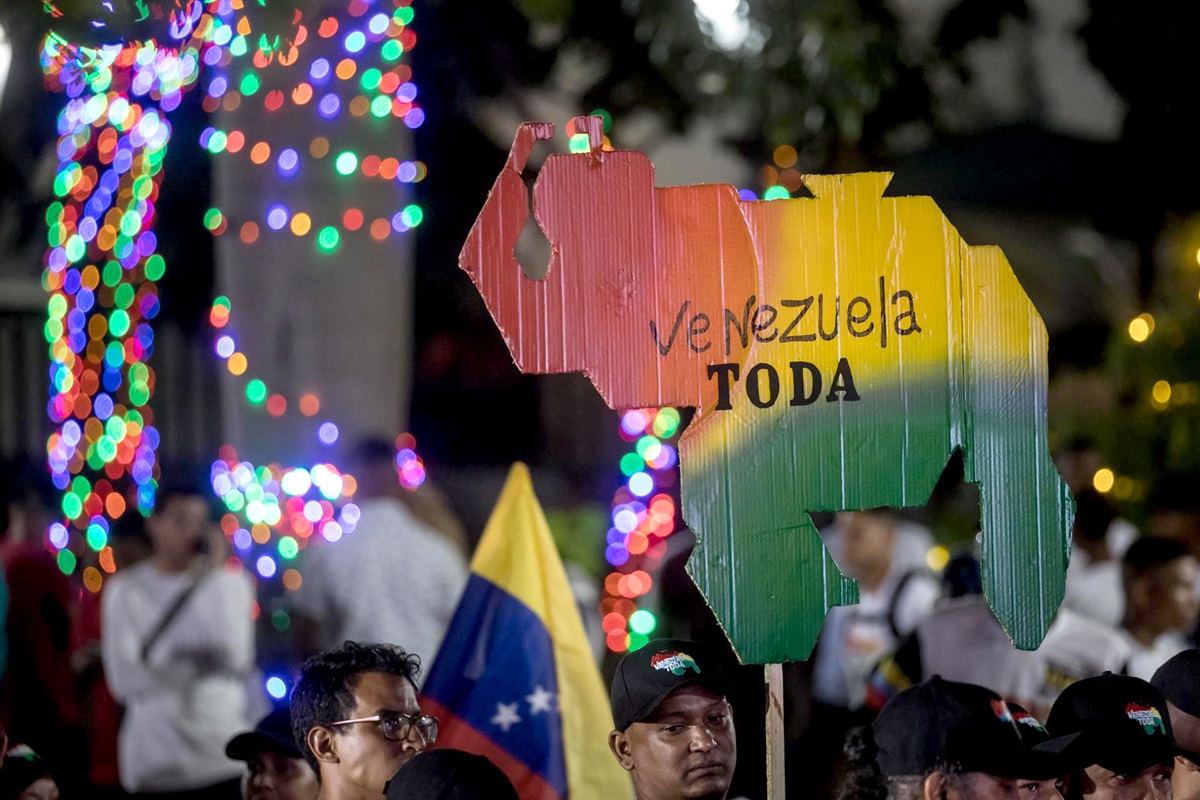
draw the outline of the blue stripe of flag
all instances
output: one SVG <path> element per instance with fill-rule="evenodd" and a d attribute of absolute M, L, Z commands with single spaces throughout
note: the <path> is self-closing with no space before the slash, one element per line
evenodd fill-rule
<path fill-rule="evenodd" d="M 552 638 L 540 618 L 516 597 L 477 574 L 472 574 L 422 691 L 488 737 L 548 782 L 564 798 L 568 792 Z M 555 695 L 549 711 L 532 712 L 528 698 L 538 687 Z M 511 724 L 507 732 L 495 721 L 502 703 L 512 708 L 521 721 Z"/>

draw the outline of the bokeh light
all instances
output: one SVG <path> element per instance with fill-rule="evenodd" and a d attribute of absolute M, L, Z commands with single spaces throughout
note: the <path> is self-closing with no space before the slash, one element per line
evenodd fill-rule
<path fill-rule="evenodd" d="M 626 482 L 614 493 L 610 528 L 607 535 L 605 558 L 613 570 L 604 580 L 605 596 L 600 605 L 607 647 L 615 652 L 623 652 L 644 645 L 657 626 L 657 618 L 651 610 L 638 608 L 635 601 L 653 590 L 654 574 L 661 566 L 668 539 L 676 530 L 677 502 L 671 493 L 677 484 L 675 446 L 669 440 L 678 435 L 681 419 L 677 409 L 629 409 L 621 415 L 619 429 L 621 437 L 632 446 L 632 451 L 623 455 L 618 466 Z"/>

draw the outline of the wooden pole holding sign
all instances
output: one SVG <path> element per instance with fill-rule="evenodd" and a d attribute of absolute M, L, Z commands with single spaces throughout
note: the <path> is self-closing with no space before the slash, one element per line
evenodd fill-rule
<path fill-rule="evenodd" d="M 782 664 L 774 663 L 765 665 L 765 679 L 767 690 L 766 729 L 766 744 L 767 800 L 783 800 L 786 796 L 784 711 L 783 700 L 784 694 Z"/>

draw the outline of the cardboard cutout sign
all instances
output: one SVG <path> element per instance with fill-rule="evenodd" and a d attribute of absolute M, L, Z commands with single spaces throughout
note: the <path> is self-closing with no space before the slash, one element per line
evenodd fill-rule
<path fill-rule="evenodd" d="M 512 250 L 526 222 L 530 202 L 521 175 L 533 144 L 554 134 L 550 123 L 525 123 L 461 253 L 460 265 L 476 283 L 522 372 L 585 372 L 611 407 L 694 406 L 699 412 L 680 441 L 683 514 L 699 540 L 688 567 L 745 663 L 767 663 L 808 658 L 830 605 L 856 602 L 857 584 L 840 573 L 812 525 L 808 512 L 924 505 L 953 450 L 963 451 L 966 479 L 981 485 L 984 590 L 999 620 L 1020 648 L 1038 646 L 1062 599 L 1074 503 L 1049 457 L 1046 432 L 1047 334 L 999 248 L 968 246 L 929 197 L 883 197 L 890 173 L 804 177 L 815 198 L 743 202 L 728 184 L 655 188 L 652 163 L 638 151 L 600 151 L 600 119 L 576 119 L 576 130 L 588 130 L 591 152 L 549 155 L 533 189 L 534 216 L 553 248 L 545 279 L 527 279 Z"/>

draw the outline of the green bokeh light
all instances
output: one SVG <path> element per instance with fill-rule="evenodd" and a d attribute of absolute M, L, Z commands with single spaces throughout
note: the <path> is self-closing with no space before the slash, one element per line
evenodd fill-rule
<path fill-rule="evenodd" d="M 636 453 L 631 452 L 624 455 L 620 462 L 620 469 L 623 474 L 628 477 L 644 469 L 645 465 L 644 459 Z"/>
<path fill-rule="evenodd" d="M 569 151 L 572 153 L 586 153 L 590 151 L 590 143 L 587 133 L 578 133 L 571 136 L 569 142 Z"/>
<path fill-rule="evenodd" d="M 75 571 L 77 564 L 77 560 L 73 553 L 65 549 L 58 552 L 57 560 L 58 567 L 63 574 L 70 575 Z"/>
<path fill-rule="evenodd" d="M 340 233 L 334 226 L 327 226 L 318 233 L 317 242 L 319 249 L 324 252 L 332 252 L 338 248 L 340 241 Z"/>
<path fill-rule="evenodd" d="M 410 228 L 418 226 L 423 220 L 423 211 L 419 205 L 411 204 L 402 211 L 402 219 Z"/>
<path fill-rule="evenodd" d="M 106 533 L 102 529 L 97 526 L 89 526 L 87 533 L 87 545 L 94 551 L 99 552 L 107 545 L 108 537 Z"/>
<path fill-rule="evenodd" d="M 120 263 L 113 261 L 109 261 L 104 267 L 102 273 L 102 278 L 104 285 L 111 287 L 115 287 L 120 283 L 123 272 Z"/>
<path fill-rule="evenodd" d="M 156 281 L 162 278 L 165 272 L 165 261 L 162 256 L 156 253 L 147 260 L 144 267 L 144 273 L 147 280 Z"/>
<path fill-rule="evenodd" d="M 603 130 L 606 134 L 611 130 L 612 122 L 612 118 L 609 112 L 602 108 L 592 110 L 589 116 L 600 116 L 603 120 Z"/>
<path fill-rule="evenodd" d="M 128 313 L 122 309 L 115 309 L 110 313 L 109 322 L 109 332 L 112 336 L 119 337 L 123 336 L 128 332 L 130 325 L 130 318 Z"/>
<path fill-rule="evenodd" d="M 240 90 L 243 95 L 250 96 L 257 92 L 260 87 L 260 81 L 256 73 L 252 71 L 247 71 L 240 83 Z"/>
<path fill-rule="evenodd" d="M 648 610 L 641 609 L 634 612 L 629 619 L 629 626 L 633 635 L 640 635 L 648 637 L 654 631 L 657 626 L 657 620 L 654 614 Z"/>
<path fill-rule="evenodd" d="M 265 401 L 267 394 L 267 388 L 262 380 L 254 379 L 247 384 L 246 393 L 247 398 L 251 404 L 257 405 L 261 404 Z"/>
<path fill-rule="evenodd" d="M 653 432 L 659 437 L 664 439 L 669 438 L 677 431 L 680 421 L 680 416 L 678 411 L 672 407 L 667 407 L 659 410 L 653 423 Z"/>
<path fill-rule="evenodd" d="M 298 543 L 292 536 L 283 536 L 278 543 L 278 551 L 280 556 L 284 559 L 290 560 L 295 558 L 299 551 Z"/>
<path fill-rule="evenodd" d="M 335 163 L 335 167 L 338 173 L 342 175 L 347 176 L 355 172 L 358 165 L 358 158 L 356 154 L 350 151 L 344 151 L 338 155 Z"/>

